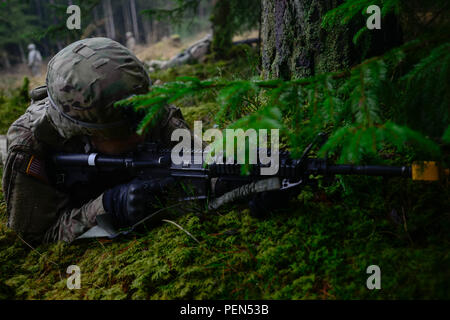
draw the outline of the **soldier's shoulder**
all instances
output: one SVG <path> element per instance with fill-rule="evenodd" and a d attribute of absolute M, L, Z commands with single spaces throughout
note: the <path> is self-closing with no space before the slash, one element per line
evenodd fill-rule
<path fill-rule="evenodd" d="M 5 164 L 4 181 L 11 181 L 16 174 L 21 173 L 34 177 L 48 184 L 46 164 L 45 144 L 41 140 L 36 138 L 36 128 L 40 127 L 46 118 L 46 108 L 48 107 L 47 98 L 33 103 L 28 107 L 24 114 L 17 119 L 10 127 L 7 133 L 7 152 Z M 8 183 L 8 188 L 11 188 L 12 183 Z"/>
<path fill-rule="evenodd" d="M 30 151 L 39 151 L 41 147 L 40 143 L 35 139 L 32 128 L 35 123 L 42 117 L 45 116 L 45 109 L 47 105 L 47 99 L 44 99 L 33 103 L 26 109 L 25 113 L 15 120 L 8 130 L 7 135 L 7 144 L 8 152 L 13 150 Z"/>

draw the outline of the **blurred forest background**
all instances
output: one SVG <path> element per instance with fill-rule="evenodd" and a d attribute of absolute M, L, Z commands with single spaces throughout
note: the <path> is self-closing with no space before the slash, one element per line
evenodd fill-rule
<path fill-rule="evenodd" d="M 10 68 L 17 64 L 26 62 L 26 55 L 27 45 L 31 42 L 36 44 L 43 57 L 50 57 L 70 43 L 81 38 L 104 36 L 115 40 L 123 44 L 126 43 L 126 32 L 132 32 L 138 44 L 142 45 L 155 43 L 164 38 L 176 33 L 182 38 L 190 37 L 201 32 L 209 32 L 211 27 L 209 19 L 214 0 L 201 0 L 195 10 L 183 12 L 184 20 L 179 24 L 174 24 L 167 20 L 159 21 L 155 18 L 141 12 L 157 8 L 167 10 L 176 7 L 176 1 L 158 0 L 92 0 L 82 1 L 48 0 L 6 0 L 1 2 L 0 21 L 0 49 L 1 54 L 0 67 L 5 68 Z M 72 4 L 79 5 L 81 10 L 81 30 L 68 31 L 66 27 L 66 21 L 69 16 L 66 12 L 67 7 Z"/>
<path fill-rule="evenodd" d="M 103 0 L 1 0 L 0 5 L 0 69 L 3 73 L 0 79 L 0 88 L 9 88 L 17 85 L 24 75 L 32 75 L 27 67 L 28 45 L 33 42 L 44 59 L 44 66 L 54 54 L 73 41 L 89 37 L 108 37 L 126 45 L 126 33 L 131 31 L 136 42 L 135 54 L 142 60 L 161 59 L 168 59 L 176 55 L 184 48 L 208 34 L 214 34 L 220 42 L 224 33 L 230 42 L 232 37 L 247 31 L 254 37 L 259 37 L 260 17 L 260 0 L 249 0 L 225 2 L 214 0 Z M 66 12 L 68 5 L 77 4 L 81 10 L 81 29 L 67 30 L 66 21 L 70 15 Z M 31 81 L 31 87 L 43 82 L 42 73 L 40 78 Z M 221 43 L 222 48 L 230 43 Z M 45 67 L 41 71 L 45 74 Z"/>

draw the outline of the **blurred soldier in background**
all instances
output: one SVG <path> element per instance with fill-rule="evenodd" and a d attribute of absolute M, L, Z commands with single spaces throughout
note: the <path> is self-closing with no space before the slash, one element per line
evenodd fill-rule
<path fill-rule="evenodd" d="M 37 50 L 35 45 L 31 43 L 31 44 L 28 45 L 29 54 L 28 55 L 28 66 L 31 70 L 32 75 L 35 76 L 39 74 L 40 74 L 42 62 L 42 58 L 40 52 Z"/>
<path fill-rule="evenodd" d="M 127 32 L 126 35 L 126 46 L 130 51 L 134 52 L 136 44 L 136 41 L 134 37 L 132 32 Z"/>
<path fill-rule="evenodd" d="M 192 45 L 177 55 L 166 61 L 162 60 L 151 60 L 145 63 L 148 65 L 150 72 L 154 72 L 155 70 L 164 69 L 170 68 L 178 66 L 191 62 L 197 61 L 202 61 L 207 54 L 210 50 L 210 46 L 212 41 L 212 35 L 208 33 L 208 35 L 196 42 Z"/>

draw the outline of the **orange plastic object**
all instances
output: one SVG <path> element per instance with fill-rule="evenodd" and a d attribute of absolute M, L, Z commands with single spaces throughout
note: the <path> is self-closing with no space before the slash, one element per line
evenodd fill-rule
<path fill-rule="evenodd" d="M 436 181 L 440 180 L 440 169 L 437 163 L 433 161 L 425 161 L 421 162 L 414 162 L 412 165 L 412 180 L 432 181 Z"/>

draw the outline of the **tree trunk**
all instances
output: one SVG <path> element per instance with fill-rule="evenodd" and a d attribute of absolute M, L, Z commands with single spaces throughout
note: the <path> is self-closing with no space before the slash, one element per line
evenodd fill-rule
<path fill-rule="evenodd" d="M 93 8 L 93 13 L 94 23 L 97 24 L 100 20 L 98 12 L 97 6 Z M 94 31 L 94 35 L 97 37 L 101 36 L 101 32 L 100 34 L 99 30 L 101 26 L 98 26 Z"/>
<path fill-rule="evenodd" d="M 60 40 L 57 40 L 56 42 L 58 51 L 62 50 L 63 46 Z M 56 16 L 56 15 L 53 14 L 53 11 L 48 12 L 53 16 L 53 22 L 56 26 L 58 22 Z M 51 5 L 54 5 L 54 0 L 51 0 L 49 1 Z"/>
<path fill-rule="evenodd" d="M 150 43 L 151 41 L 151 22 L 150 22 L 148 17 L 144 17 L 142 18 L 144 33 L 145 33 L 145 37 L 144 38 L 146 43 Z"/>
<path fill-rule="evenodd" d="M 103 0 L 102 4 L 103 8 L 103 12 L 105 17 L 105 25 L 106 37 L 111 38 L 111 34 L 109 22 L 108 15 L 107 0 Z"/>
<path fill-rule="evenodd" d="M 122 1 L 122 9 L 124 24 L 125 29 L 125 33 L 127 32 L 131 32 L 132 30 L 132 26 L 130 9 L 129 0 L 124 0 L 126 1 Z"/>
<path fill-rule="evenodd" d="M 111 37 L 112 39 L 116 39 L 116 32 L 114 20 L 114 12 L 112 8 L 111 1 L 112 0 L 108 0 L 108 5 L 109 15 L 110 19 L 109 20 L 111 32 Z"/>
<path fill-rule="evenodd" d="M 338 25 L 329 30 L 321 29 L 322 17 L 330 10 L 340 5 L 344 0 L 262 0 L 262 25 L 261 29 L 262 37 L 262 66 L 264 78 L 279 78 L 286 79 L 306 77 L 325 72 L 331 72 L 345 69 L 369 57 L 385 51 L 401 43 L 401 32 L 396 21 L 389 17 L 383 18 L 384 24 L 382 30 L 371 30 L 369 35 L 363 44 L 356 46 L 352 43 L 352 38 L 361 27 L 365 25 L 365 17 L 361 14 L 345 25 Z"/>
<path fill-rule="evenodd" d="M 103 7 L 106 20 L 106 25 L 105 23 L 106 29 L 107 37 L 113 39 L 117 38 L 116 37 L 115 32 L 114 20 L 112 8 L 111 4 L 111 0 L 104 0 L 103 3 Z"/>
<path fill-rule="evenodd" d="M 5 51 L 2 52 L 3 59 L 3 63 L 6 69 L 12 68 L 11 67 L 11 65 L 7 52 Z"/>
<path fill-rule="evenodd" d="M 136 9 L 136 5 L 135 0 L 130 0 L 130 5 L 131 13 L 133 28 L 134 36 L 136 40 L 137 44 L 139 41 L 139 34 L 138 21 Z"/>
<path fill-rule="evenodd" d="M 228 21 L 231 9 L 229 0 L 216 0 L 214 4 L 211 20 L 213 29 L 213 38 L 212 42 L 211 47 L 212 52 L 219 58 L 223 58 L 227 56 L 227 52 L 232 45 L 233 29 L 229 26 Z M 269 2 L 273 0 L 265 0 Z"/>
<path fill-rule="evenodd" d="M 22 63 L 26 64 L 27 62 L 26 56 L 23 48 L 22 43 L 20 43 L 18 44 L 21 60 Z"/>
<path fill-rule="evenodd" d="M 152 20 L 151 37 L 152 41 L 150 42 L 155 43 L 159 40 L 158 37 L 158 31 L 157 33 L 158 27 L 158 21 L 155 19 Z"/>
<path fill-rule="evenodd" d="M 317 73 L 340 70 L 352 64 L 351 52 L 351 35 L 346 28 L 336 28 L 326 33 L 320 26 L 322 18 L 327 11 L 337 6 L 340 1 L 326 0 L 262 0 L 262 65 L 264 78 L 281 78 L 285 79 L 306 77 Z"/>
<path fill-rule="evenodd" d="M 36 4 L 37 14 L 40 20 L 41 22 L 43 18 L 42 13 L 41 5 L 40 0 L 36 0 L 35 2 Z"/>

